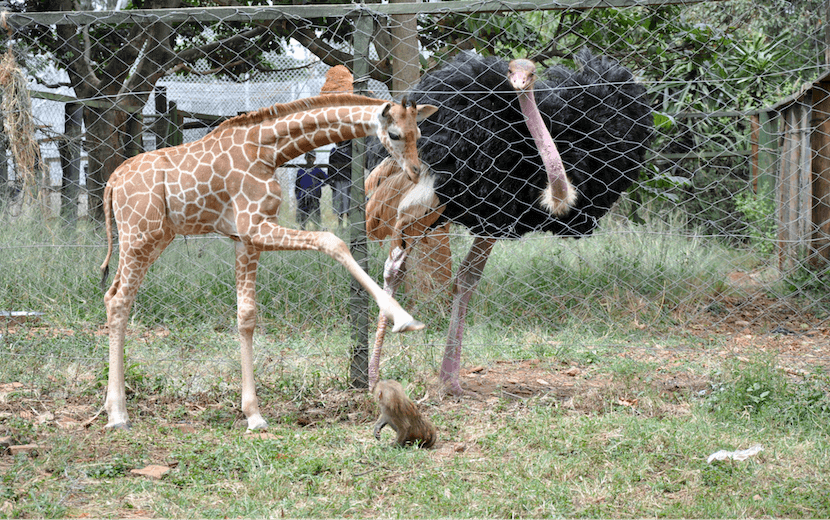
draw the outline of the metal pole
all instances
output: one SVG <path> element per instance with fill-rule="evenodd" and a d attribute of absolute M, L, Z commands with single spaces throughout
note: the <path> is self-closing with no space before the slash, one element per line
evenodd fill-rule
<path fill-rule="evenodd" d="M 365 157 L 365 138 L 352 140 L 352 172 L 351 203 L 349 216 L 350 228 L 350 247 L 353 257 L 364 270 L 368 270 L 368 251 L 365 227 L 365 204 L 364 181 Z M 368 333 L 369 295 L 353 278 L 350 287 L 350 318 L 352 329 L 352 339 L 353 345 L 350 370 L 350 386 L 354 388 L 368 388 Z M 370 40 L 374 22 L 368 13 L 362 12 L 356 21 L 353 39 L 354 52 L 353 73 L 355 78 L 354 89 L 356 94 L 367 94 L 369 65 L 368 57 Z"/>

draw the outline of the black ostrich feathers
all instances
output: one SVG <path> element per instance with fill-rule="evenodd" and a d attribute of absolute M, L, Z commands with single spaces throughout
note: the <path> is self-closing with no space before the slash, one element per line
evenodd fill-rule
<path fill-rule="evenodd" d="M 507 80 L 508 61 L 464 52 L 444 67 L 425 75 L 406 96 L 417 103 L 439 105 L 439 112 L 419 124 L 423 137 L 419 142 L 421 158 L 435 178 L 435 191 L 442 205 L 447 205 L 442 217 L 465 226 L 475 235 L 502 238 L 514 238 L 533 231 L 545 231 L 564 236 L 590 235 L 599 220 L 636 178 L 642 166 L 652 133 L 653 119 L 643 86 L 635 82 L 632 73 L 612 59 L 594 55 L 584 49 L 577 54 L 578 71 L 559 66 L 548 69 L 535 86 L 536 103 L 562 157 L 568 177 L 579 193 L 575 207 L 562 217 L 551 216 L 538 202 L 547 182 L 544 166 L 521 113 L 517 95 Z M 380 161 L 370 153 L 370 167 Z"/>

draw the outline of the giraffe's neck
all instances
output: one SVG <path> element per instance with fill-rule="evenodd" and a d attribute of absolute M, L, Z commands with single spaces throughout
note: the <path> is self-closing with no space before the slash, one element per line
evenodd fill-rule
<path fill-rule="evenodd" d="M 278 118 L 272 121 L 262 124 L 257 135 L 252 136 L 261 146 L 272 148 L 275 167 L 305 153 L 324 145 L 366 136 L 376 131 L 382 106 L 374 105 L 353 105 L 325 108 L 317 108 Z"/>

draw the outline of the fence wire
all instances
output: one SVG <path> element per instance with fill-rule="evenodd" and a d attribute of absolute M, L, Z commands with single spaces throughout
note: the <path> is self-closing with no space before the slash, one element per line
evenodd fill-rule
<path fill-rule="evenodd" d="M 356 42 L 368 40 L 367 72 L 354 79 L 355 86 L 383 99 L 398 99 L 463 53 L 535 60 L 539 71 L 537 100 L 557 98 L 561 109 L 575 112 L 572 132 L 601 107 L 612 114 L 599 127 L 626 117 L 627 104 L 614 95 L 571 104 L 557 77 L 580 68 L 579 51 L 609 58 L 627 69 L 643 89 L 653 133 L 631 173 L 633 184 L 607 207 L 591 237 L 577 240 L 539 231 L 498 242 L 470 308 L 466 345 L 532 345 L 539 351 L 595 343 L 632 347 L 626 338 L 649 331 L 656 342 L 680 331 L 701 338 L 722 334 L 798 335 L 806 340 L 826 337 L 830 259 L 830 91 L 827 1 L 729 1 L 699 2 L 614 2 L 614 7 L 586 7 L 577 2 L 509 2 L 278 6 L 166 9 L 76 12 L 66 0 L 50 3 L 66 10 L 37 14 L 21 4 L 10 3 L 8 43 L 20 68 L 28 74 L 41 159 L 36 190 L 25 189 L 9 144 L 20 136 L 5 131 L 0 147 L 0 308 L 8 317 L 34 313 L 51 326 L 96 331 L 106 322 L 97 276 L 106 246 L 101 226 L 101 193 L 108 176 L 127 156 L 201 138 L 225 117 L 321 93 L 327 72 L 339 64 L 355 69 Z M 156 263 L 144 283 L 133 312 L 135 326 L 200 344 L 195 331 L 232 332 L 236 320 L 232 244 L 223 237 L 179 237 Z M 293 345 L 301 355 L 348 350 L 348 278 L 335 262 L 318 254 L 289 252 L 265 255 L 258 277 L 259 325 L 279 350 Z M 420 241 L 400 301 L 429 327 L 397 344 L 404 357 L 429 346 L 437 359 L 444 342 L 453 269 L 469 249 L 473 233 L 488 229 L 460 218 Z M 332 230 L 347 239 L 351 231 L 343 215 L 345 186 L 333 143 L 277 169 L 284 196 L 279 216 L 281 225 Z M 497 153 L 486 142 L 464 159 L 467 169 L 501 167 L 505 175 L 519 175 L 503 162 L 523 162 L 530 137 L 523 122 L 496 113 L 475 122 L 496 136 L 519 132 L 525 138 Z M 369 273 L 380 281 L 389 243 L 371 244 Z M 596 151 L 637 146 L 610 132 L 608 140 L 581 149 Z M 496 105 L 513 91 L 473 92 Z M 445 91 L 441 114 L 455 110 L 455 91 Z M 493 215 L 512 205 L 501 192 Z M 555 114 L 545 114 L 552 129 L 564 125 Z M 304 176 L 314 165 L 323 169 L 320 179 Z M 579 144 L 560 141 L 564 157 Z"/>

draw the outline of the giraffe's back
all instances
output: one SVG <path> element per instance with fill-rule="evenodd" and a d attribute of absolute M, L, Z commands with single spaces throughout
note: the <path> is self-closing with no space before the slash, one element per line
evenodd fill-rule
<path fill-rule="evenodd" d="M 164 219 L 149 219 L 157 225 L 168 225 L 176 234 L 191 235 L 218 233 L 235 238 L 240 235 L 239 224 L 250 222 L 250 218 L 243 215 L 240 220 L 240 213 L 256 213 L 261 216 L 277 218 L 282 190 L 273 175 L 275 168 L 261 159 L 251 161 L 251 156 L 239 152 L 244 148 L 230 146 L 219 136 L 210 134 L 200 140 L 138 155 L 124 162 L 113 176 L 113 204 L 116 214 L 126 217 L 123 210 L 118 209 L 146 205 L 159 210 L 154 212 Z"/>

